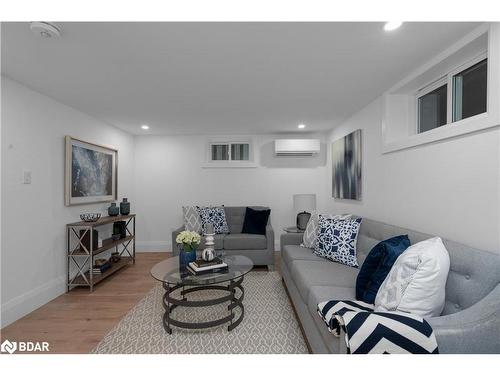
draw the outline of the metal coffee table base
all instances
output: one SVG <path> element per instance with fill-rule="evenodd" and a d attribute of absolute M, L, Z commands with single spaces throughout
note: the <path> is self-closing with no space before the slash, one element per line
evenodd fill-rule
<path fill-rule="evenodd" d="M 163 325 L 166 332 L 172 334 L 171 326 L 189 329 L 200 329 L 213 327 L 224 324 L 229 322 L 228 331 L 232 330 L 240 324 L 243 319 L 244 313 L 244 307 L 242 302 L 244 297 L 244 289 L 242 285 L 243 280 L 243 276 L 238 279 L 231 280 L 227 286 L 221 285 L 191 286 L 178 285 L 172 286 L 167 283 L 163 283 L 163 286 L 166 291 L 163 298 L 163 304 L 165 311 L 163 318 Z M 184 322 L 173 319 L 170 315 L 173 309 L 178 306 L 193 307 L 204 307 L 217 305 L 225 302 L 229 302 L 227 309 L 229 311 L 228 315 L 216 320 L 204 322 Z M 189 301 L 186 296 L 191 293 L 203 290 L 219 290 L 228 292 L 226 296 L 208 300 Z M 182 288 L 181 295 L 181 299 L 175 298 L 171 296 L 172 291 Z M 239 306 L 241 313 L 237 319 L 234 309 Z M 242 293 L 237 297 L 237 288 Z"/>

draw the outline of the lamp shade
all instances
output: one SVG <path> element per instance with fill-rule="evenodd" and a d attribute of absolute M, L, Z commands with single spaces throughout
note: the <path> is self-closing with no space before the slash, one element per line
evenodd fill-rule
<path fill-rule="evenodd" d="M 293 194 L 294 209 L 295 213 L 306 212 L 310 213 L 316 209 L 316 195 L 314 194 L 295 194 L 294 196 Z"/>

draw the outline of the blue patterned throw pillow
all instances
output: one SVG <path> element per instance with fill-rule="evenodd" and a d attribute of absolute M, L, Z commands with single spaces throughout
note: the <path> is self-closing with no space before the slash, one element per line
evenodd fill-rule
<path fill-rule="evenodd" d="M 354 267 L 358 267 L 356 248 L 357 237 L 361 223 L 362 218 L 356 218 L 344 220 L 329 219 L 320 215 L 318 227 L 318 234 L 315 249 L 315 254 L 339 263 Z"/>
<path fill-rule="evenodd" d="M 215 234 L 229 233 L 229 229 L 226 218 L 224 207 L 214 207 L 211 206 L 207 207 L 197 207 L 201 219 L 202 225 L 202 232 L 205 236 L 207 234 L 205 229 L 207 224 L 213 224 Z"/>

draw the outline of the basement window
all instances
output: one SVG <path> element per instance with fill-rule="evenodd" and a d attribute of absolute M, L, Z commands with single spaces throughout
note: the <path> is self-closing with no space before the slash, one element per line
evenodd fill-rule
<path fill-rule="evenodd" d="M 461 136 L 488 129 L 500 127 L 500 112 L 495 104 L 498 103 L 500 88 L 500 43 L 500 27 L 492 23 L 483 23 L 445 50 L 421 66 L 390 89 L 382 98 L 382 153 L 388 153 Z"/>
<path fill-rule="evenodd" d="M 440 81 L 435 89 L 436 84 L 418 97 L 418 132 L 421 133 L 441 126 L 447 124 L 447 84 L 442 85 L 443 81 Z"/>
<path fill-rule="evenodd" d="M 229 150 L 229 145 L 227 144 L 212 144 L 211 147 L 211 161 L 224 161 L 229 160 L 230 153 Z"/>
<path fill-rule="evenodd" d="M 252 162 L 252 151 L 251 142 L 239 141 L 229 141 L 227 142 L 209 142 L 208 147 L 208 156 L 207 161 L 210 163 L 223 165 L 224 163 L 232 166 L 236 166 L 245 162 Z"/>
<path fill-rule="evenodd" d="M 419 90 L 416 95 L 417 103 L 417 133 L 423 133 L 435 129 L 444 125 L 455 123 L 464 119 L 485 113 L 487 110 L 487 59 L 484 54 L 481 55 L 462 65 L 458 68 L 450 72 L 435 82 L 430 84 Z"/>
<path fill-rule="evenodd" d="M 239 161 L 248 161 L 249 159 L 249 153 L 250 145 L 247 143 L 233 143 L 232 145 L 231 143 L 230 156 L 230 160 Z"/>
<path fill-rule="evenodd" d="M 485 59 L 453 76 L 453 121 L 458 121 L 482 113 L 486 112 L 487 94 L 487 59 Z"/>

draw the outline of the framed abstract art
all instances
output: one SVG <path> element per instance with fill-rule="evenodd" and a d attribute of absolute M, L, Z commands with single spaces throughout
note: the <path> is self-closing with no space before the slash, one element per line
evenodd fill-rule
<path fill-rule="evenodd" d="M 332 194 L 333 198 L 342 199 L 361 200 L 362 170 L 361 171 L 362 157 L 361 130 L 359 129 L 332 143 Z"/>
<path fill-rule="evenodd" d="M 66 154 L 65 163 L 65 203 L 67 206 L 72 205 L 105 202 L 117 200 L 117 164 L 118 150 L 88 142 L 68 136 L 65 136 L 65 143 Z"/>

